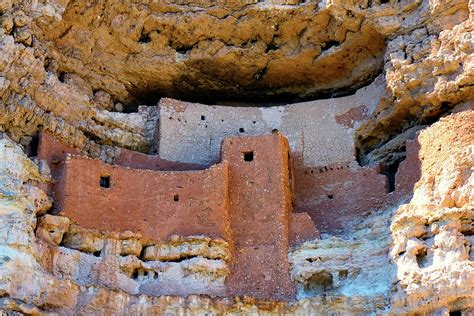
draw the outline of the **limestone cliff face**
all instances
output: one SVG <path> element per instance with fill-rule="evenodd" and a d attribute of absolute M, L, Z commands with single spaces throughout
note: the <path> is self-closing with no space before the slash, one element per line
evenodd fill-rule
<path fill-rule="evenodd" d="M 393 216 L 390 229 L 392 233 L 393 243 L 390 254 L 392 259 L 398 266 L 397 276 L 400 281 L 395 288 L 398 291 L 394 295 L 393 305 L 395 309 L 421 309 L 426 311 L 426 306 L 432 307 L 446 305 L 452 294 L 457 299 L 451 303 L 454 309 L 474 305 L 473 290 L 474 278 L 473 263 L 474 247 L 472 235 L 474 210 L 473 205 L 474 178 L 473 173 L 474 154 L 473 149 L 474 139 L 473 132 L 474 128 L 473 111 L 467 111 L 447 117 L 421 133 L 418 139 L 421 145 L 419 156 L 421 162 L 422 176 L 415 188 L 413 197 L 409 204 L 402 205 Z M 434 303 L 431 296 L 434 291 L 439 294 L 439 301 Z"/>
<path fill-rule="evenodd" d="M 413 198 L 397 208 L 382 210 L 362 220 L 351 233 L 343 236 L 323 236 L 323 240 L 309 241 L 295 248 L 289 253 L 292 277 L 297 284 L 298 300 L 294 302 L 273 302 L 257 301 L 250 298 L 238 300 L 190 296 L 186 298 L 171 297 L 133 296 L 133 290 L 123 283 L 118 287 L 121 272 L 113 269 L 142 269 L 138 276 L 143 277 L 147 267 L 139 262 L 116 260 L 117 249 L 127 249 L 125 254 L 134 254 L 134 236 L 100 236 L 71 229 L 68 222 L 63 223 L 41 215 L 50 207 L 50 201 L 36 185 L 49 179 L 40 173 L 37 166 L 23 154 L 22 149 L 5 135 L 1 140 L 2 226 L 1 305 L 4 310 L 13 310 L 29 313 L 57 312 L 62 313 L 194 313 L 219 313 L 258 312 L 307 314 L 316 313 L 370 314 L 374 313 L 403 314 L 466 310 L 474 308 L 474 277 L 472 228 L 473 218 L 473 130 L 474 111 L 464 111 L 445 118 L 423 131 L 419 136 L 422 177 L 416 186 Z M 43 229 L 48 236 L 69 231 L 58 252 L 52 250 L 41 236 Z M 212 273 L 214 279 L 225 272 L 217 266 L 192 262 L 202 273 Z M 181 241 L 175 240 L 174 244 L 196 253 L 202 250 L 198 240 Z M 94 251 L 94 240 L 104 240 L 108 245 L 99 258 L 82 253 Z M 212 253 L 202 255 L 225 259 L 225 244 L 216 244 Z M 91 272 L 100 274 L 86 282 L 84 271 L 89 262 L 95 262 Z M 171 244 L 159 252 L 165 258 L 181 251 Z M 192 271 L 190 264 L 184 262 L 182 268 Z M 36 216 L 42 217 L 37 226 Z M 33 229 L 38 226 L 36 236 Z"/>
<path fill-rule="evenodd" d="M 13 139 L 26 144 L 40 127 L 47 129 L 66 141 L 97 156 L 113 155 L 109 149 L 101 148 L 96 144 L 117 145 L 147 151 L 151 140 L 147 122 L 155 120 L 152 114 L 139 112 L 132 120 L 109 110 L 135 109 L 140 102 L 155 103 L 160 95 L 214 102 L 225 99 L 271 102 L 273 96 L 285 99 L 327 97 L 349 93 L 383 72 L 386 90 L 377 107 L 369 110 L 367 123 L 360 127 L 359 144 L 363 156 L 413 125 L 429 123 L 457 104 L 472 101 L 472 1 L 462 0 L 436 1 L 312 1 L 301 3 L 297 1 L 230 2 L 222 5 L 201 4 L 143 1 L 124 4 L 110 2 L 106 5 L 90 4 L 80 1 L 56 1 L 38 2 L 9 0 L 2 2 L 1 31 L 0 87 L 2 112 L 1 125 L 10 132 Z"/>
<path fill-rule="evenodd" d="M 66 0 L 4 0 L 0 2 L 0 311 L 30 314 L 338 314 L 401 314 L 430 313 L 441 315 L 459 311 L 467 315 L 474 310 L 474 162 L 474 68 L 473 53 L 474 1 L 466 0 L 244 1 L 228 1 L 216 4 L 205 1 L 114 1 L 99 2 Z M 157 147 L 156 132 L 160 117 L 155 105 L 160 97 L 173 97 L 186 100 L 234 106 L 270 105 L 351 95 L 360 88 L 369 89 L 377 76 L 377 85 L 359 118 L 349 122 L 355 131 L 344 140 L 355 148 L 359 164 L 388 169 L 405 164 L 406 140 L 417 141 L 421 177 L 410 194 L 391 198 L 391 203 L 359 218 L 348 232 L 323 234 L 320 238 L 297 245 L 288 251 L 291 278 L 296 288 L 296 299 L 285 301 L 258 300 L 252 297 L 218 298 L 229 271 L 227 264 L 231 255 L 226 241 L 204 237 L 183 238 L 178 236 L 155 247 L 132 231 L 121 234 L 82 229 L 60 214 L 50 213 L 54 200 L 46 188 L 54 181 L 45 162 L 27 156 L 26 152 L 35 152 L 37 131 L 46 131 L 88 156 L 112 163 L 125 148 L 152 154 Z M 156 296 L 146 284 L 159 270 L 169 285 L 180 284 L 177 291 Z M 335 105 L 346 102 L 349 98 L 336 100 Z M 313 103 L 321 107 L 331 100 Z"/>
<path fill-rule="evenodd" d="M 472 171 L 474 158 L 472 148 L 473 143 L 474 111 L 466 111 L 445 118 L 420 133 L 417 140 L 420 144 L 419 158 L 421 162 L 422 176 L 416 185 L 413 196 L 408 202 L 394 209 L 385 210 L 364 220 L 351 235 L 343 237 L 333 237 L 319 241 L 306 243 L 294 250 L 290 255 L 293 261 L 293 274 L 300 287 L 302 297 L 328 291 L 348 296 L 377 297 L 385 304 L 386 312 L 395 314 L 428 313 L 445 308 L 452 310 L 461 310 L 472 307 L 474 303 L 473 290 L 474 283 L 472 231 L 473 225 L 473 191 L 474 181 Z"/>

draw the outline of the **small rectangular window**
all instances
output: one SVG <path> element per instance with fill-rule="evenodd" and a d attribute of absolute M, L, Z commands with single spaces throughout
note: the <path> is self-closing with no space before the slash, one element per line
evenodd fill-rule
<path fill-rule="evenodd" d="M 110 176 L 101 176 L 100 179 L 100 187 L 105 188 L 110 188 Z"/>
<path fill-rule="evenodd" d="M 244 161 L 249 162 L 253 161 L 254 157 L 254 152 L 252 151 L 248 151 L 250 152 L 244 152 Z"/>

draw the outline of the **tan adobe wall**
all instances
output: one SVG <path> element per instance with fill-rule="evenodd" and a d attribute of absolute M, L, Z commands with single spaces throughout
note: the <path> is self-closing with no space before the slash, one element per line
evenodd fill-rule
<path fill-rule="evenodd" d="M 246 107 L 212 106 L 185 102 L 169 99 L 161 99 L 160 103 L 159 142 L 159 153 L 162 158 L 190 163 L 204 164 L 208 165 L 219 160 L 220 144 L 225 137 L 269 134 L 276 128 L 288 138 L 292 151 L 302 160 L 303 165 L 315 167 L 355 161 L 354 133 L 354 124 L 375 107 L 383 90 L 383 83 L 379 79 L 370 85 L 359 90 L 356 94 L 345 97 L 264 108 Z"/>
<path fill-rule="evenodd" d="M 58 187 L 60 191 L 57 202 L 60 213 L 78 223 L 81 227 L 109 231 L 130 231 L 141 233 L 143 237 L 155 240 L 165 239 L 172 235 L 190 236 L 199 234 L 228 239 L 228 222 L 227 218 L 228 196 L 228 178 L 227 163 L 222 163 L 202 171 L 171 172 L 140 170 L 105 164 L 100 161 L 82 157 L 73 156 L 66 159 L 64 172 Z M 103 176 L 109 177 L 110 188 L 101 187 L 100 182 Z"/>

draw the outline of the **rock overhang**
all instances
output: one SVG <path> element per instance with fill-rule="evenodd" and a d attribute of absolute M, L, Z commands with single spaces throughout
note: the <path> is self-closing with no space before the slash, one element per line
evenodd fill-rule
<path fill-rule="evenodd" d="M 128 4 L 127 11 L 119 2 L 103 6 L 71 1 L 65 8 L 60 22 L 44 25 L 38 22 L 42 35 L 48 43 L 60 73 L 75 73 L 87 81 L 94 90 L 105 90 L 118 101 L 131 105 L 143 102 L 155 102 L 158 95 L 212 104 L 220 101 L 275 102 L 319 98 L 350 93 L 367 84 L 382 71 L 386 37 L 379 32 L 373 22 L 365 19 L 366 3 L 359 6 L 332 4 L 326 6 L 313 2 L 278 4 L 270 2 L 260 2 L 235 4 L 227 3 L 221 6 L 199 3 L 187 4 L 140 2 Z"/>

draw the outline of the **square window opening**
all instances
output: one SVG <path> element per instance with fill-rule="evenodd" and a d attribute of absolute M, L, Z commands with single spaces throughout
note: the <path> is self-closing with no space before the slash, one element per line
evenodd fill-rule
<path fill-rule="evenodd" d="M 253 151 L 250 151 L 242 153 L 244 154 L 244 161 L 249 162 L 253 161 L 254 157 L 254 153 Z"/>
<path fill-rule="evenodd" d="M 179 195 L 178 194 L 174 194 L 173 200 L 176 202 L 180 201 L 179 200 Z"/>
<path fill-rule="evenodd" d="M 110 176 L 101 176 L 100 179 L 100 187 L 105 188 L 110 188 Z"/>

